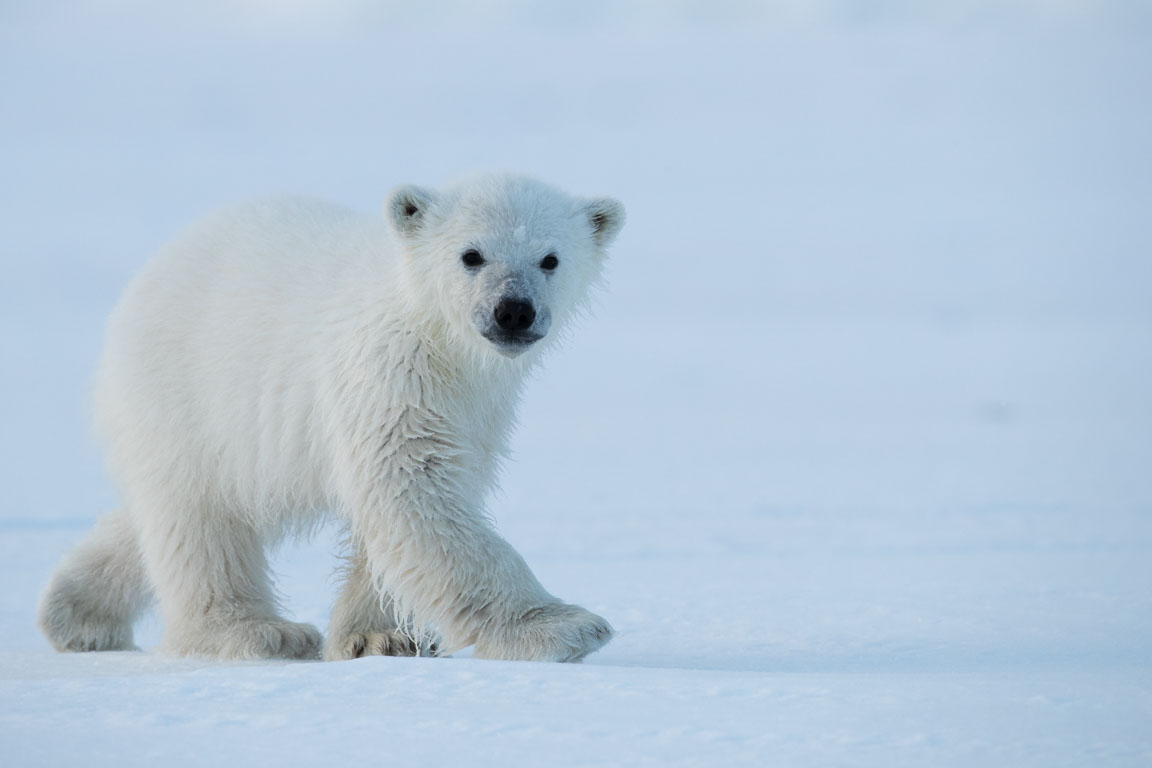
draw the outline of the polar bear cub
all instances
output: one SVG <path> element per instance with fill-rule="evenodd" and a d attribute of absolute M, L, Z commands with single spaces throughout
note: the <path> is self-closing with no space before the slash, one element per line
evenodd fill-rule
<path fill-rule="evenodd" d="M 96 421 L 124 507 L 104 517 L 58 568 L 40 604 L 39 623 L 57 650 L 131 649 L 133 622 L 155 596 L 165 621 L 165 651 L 225 658 L 317 658 L 346 659 L 368 654 L 403 655 L 445 653 L 474 644 L 476 657 L 576 662 L 608 642 L 613 630 L 602 617 L 553 597 L 487 520 L 482 506 L 504 455 L 524 377 L 587 298 L 600 273 L 605 251 L 624 223 L 624 208 L 611 198 L 576 198 L 524 177 L 490 174 L 439 192 L 410 185 L 392 191 L 382 216 L 358 214 L 327 203 L 296 200 L 253 204 L 210 216 L 160 252 L 135 279 L 111 317 L 94 393 Z M 315 627 L 281 619 L 269 576 L 265 547 L 290 531 L 308 527 L 329 512 L 346 520 L 352 549 L 326 644 Z"/>

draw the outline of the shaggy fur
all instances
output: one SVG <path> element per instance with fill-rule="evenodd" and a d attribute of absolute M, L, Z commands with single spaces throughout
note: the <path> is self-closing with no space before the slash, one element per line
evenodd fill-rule
<path fill-rule="evenodd" d="M 125 508 L 105 517 L 58 569 L 40 603 L 40 625 L 57 649 L 72 651 L 132 648 L 132 623 L 155 595 L 164 618 L 166 651 L 226 658 L 315 658 L 323 641 L 315 627 L 282 620 L 270 581 L 264 548 L 287 533 L 308 528 L 331 512 L 347 521 L 352 549 L 323 657 L 449 652 L 475 643 L 475 655 L 487 658 L 576 661 L 607 643 L 612 631 L 605 619 L 551 596 L 485 517 L 483 506 L 503 457 L 524 377 L 585 301 L 600 272 L 604 251 L 623 224 L 623 209 L 613 199 L 575 199 L 535 181 L 513 176 L 485 176 L 441 192 L 407 186 L 392 192 L 383 216 L 362 215 L 322 202 L 297 200 L 255 204 L 211 216 L 159 253 L 132 283 L 110 321 L 94 394 L 97 423 Z M 494 305 L 510 296 L 531 301 L 543 338 L 533 344 L 495 341 Z M 484 255 L 483 267 L 466 267 L 460 256 L 471 248 Z M 547 253 L 560 259 L 554 271 L 540 267 Z"/>

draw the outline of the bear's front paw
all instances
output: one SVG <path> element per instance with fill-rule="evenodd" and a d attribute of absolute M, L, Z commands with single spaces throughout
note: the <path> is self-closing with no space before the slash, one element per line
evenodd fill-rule
<path fill-rule="evenodd" d="M 577 662 L 606 644 L 612 638 L 613 630 L 606 620 L 578 606 L 557 602 L 533 608 L 516 616 L 507 625 L 489 627 L 476 642 L 474 657 L 511 660 Z"/>
<path fill-rule="evenodd" d="M 329 661 L 353 659 L 371 655 L 392 656 L 439 656 L 439 644 L 436 636 L 426 633 L 418 633 L 415 638 L 409 633 L 399 630 L 386 630 L 388 631 L 352 633 L 339 638 L 331 637 L 324 650 L 324 659 Z"/>

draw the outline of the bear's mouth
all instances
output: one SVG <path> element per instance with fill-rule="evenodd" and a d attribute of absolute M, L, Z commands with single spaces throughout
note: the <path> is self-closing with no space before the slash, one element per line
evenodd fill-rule
<path fill-rule="evenodd" d="M 502 330 L 483 333 L 484 338 L 494 345 L 501 354 L 511 358 L 517 357 L 538 341 L 543 338 L 543 334 L 528 332 L 511 332 Z"/>

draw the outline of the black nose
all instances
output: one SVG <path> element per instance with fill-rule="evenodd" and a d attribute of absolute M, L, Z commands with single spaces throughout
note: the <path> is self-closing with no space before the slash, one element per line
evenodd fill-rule
<path fill-rule="evenodd" d="M 495 307 L 494 316 L 497 323 L 500 328 L 507 331 L 521 331 L 530 328 L 534 321 L 536 316 L 535 310 L 531 304 L 519 299 L 502 299 Z"/>

